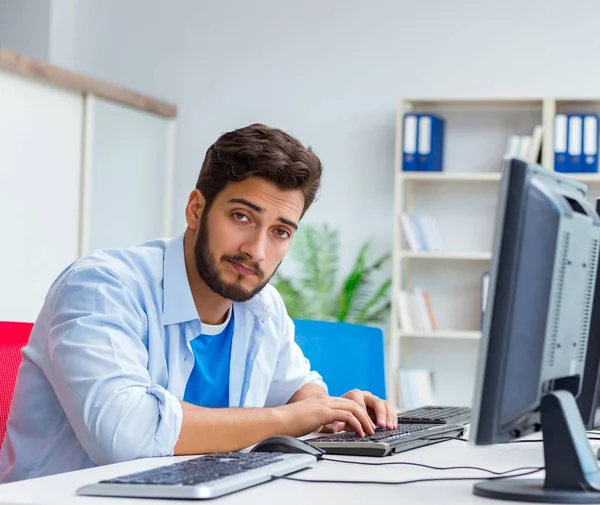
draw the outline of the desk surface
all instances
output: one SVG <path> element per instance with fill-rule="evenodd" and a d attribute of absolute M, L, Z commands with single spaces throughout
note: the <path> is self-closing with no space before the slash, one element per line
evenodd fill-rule
<path fill-rule="evenodd" d="M 472 494 L 473 481 L 449 481 L 418 483 L 402 485 L 376 484 L 342 484 L 308 483 L 281 480 L 267 483 L 207 502 L 222 505 L 257 503 L 281 503 L 283 498 L 285 505 L 315 504 L 340 505 L 372 503 L 376 499 L 376 505 L 390 503 L 410 504 L 417 503 L 452 505 L 511 503 L 477 497 Z M 82 485 L 128 473 L 144 470 L 190 457 L 173 457 L 169 458 L 154 458 L 122 463 L 8 484 L 0 485 L 0 505 L 141 505 L 145 503 L 152 505 L 184 502 L 154 499 L 146 502 L 136 499 L 76 496 L 74 491 Z M 417 449 L 385 458 L 356 458 L 337 456 L 331 458 L 378 463 L 400 462 L 404 461 L 437 466 L 475 466 L 498 471 L 528 466 L 537 467 L 543 466 L 543 451 L 541 442 L 496 445 L 488 447 L 475 447 L 460 441 L 447 441 L 438 444 Z M 294 478 L 317 479 L 397 481 L 423 478 L 446 477 L 483 477 L 487 475 L 482 472 L 473 470 L 448 470 L 442 471 L 402 465 L 379 466 L 352 465 L 322 460 L 315 467 L 296 473 Z M 543 478 L 542 471 L 532 477 Z M 595 451 L 598 443 L 591 442 Z"/>

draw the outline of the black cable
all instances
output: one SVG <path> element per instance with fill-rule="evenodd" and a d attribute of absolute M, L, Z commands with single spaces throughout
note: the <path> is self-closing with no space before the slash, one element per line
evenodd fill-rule
<path fill-rule="evenodd" d="M 507 443 L 539 443 L 543 442 L 543 439 L 535 439 L 533 440 L 515 440 Z M 587 436 L 587 439 L 591 441 L 600 441 L 600 437 L 593 437 Z"/>
<path fill-rule="evenodd" d="M 381 462 L 383 463 L 342 460 L 332 458 L 325 456 L 322 459 L 326 461 L 348 464 L 375 466 L 387 466 L 400 465 L 415 466 L 435 470 L 459 470 L 461 469 L 483 471 L 495 475 L 504 475 L 518 471 L 533 470 L 539 471 L 539 467 L 522 467 L 509 470 L 502 472 L 498 472 L 491 470 L 478 467 L 468 466 L 438 467 L 424 464 L 409 462 L 399 462 L 395 461 L 391 462 Z"/>
<path fill-rule="evenodd" d="M 496 480 L 510 478 L 515 478 L 533 474 L 543 470 L 543 467 L 530 471 L 514 475 L 507 475 L 492 477 L 458 477 L 436 478 L 415 479 L 404 481 L 364 481 L 342 480 L 323 480 L 301 479 L 285 476 L 281 476 L 273 477 L 276 479 L 292 480 L 297 482 L 316 483 L 343 484 L 374 484 L 397 485 L 425 482 L 448 481 L 483 480 Z"/>
<path fill-rule="evenodd" d="M 457 440 L 465 442 L 468 442 L 468 440 L 462 437 L 440 436 L 441 437 L 429 438 L 425 438 L 424 440 L 438 441 L 453 440 Z M 543 439 L 534 439 L 530 440 L 524 439 L 526 440 L 515 440 L 507 442 L 512 444 L 517 443 L 539 443 L 543 442 Z M 591 441 L 600 441 L 600 437 L 592 437 L 588 435 L 587 439 Z"/>

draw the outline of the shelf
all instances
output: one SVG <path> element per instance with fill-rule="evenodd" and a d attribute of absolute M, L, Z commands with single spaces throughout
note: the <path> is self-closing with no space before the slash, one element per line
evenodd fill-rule
<path fill-rule="evenodd" d="M 449 252 L 415 251 L 404 250 L 400 252 L 400 257 L 408 259 L 439 260 L 452 260 L 475 261 L 487 261 L 491 260 L 492 254 L 489 252 L 462 252 L 464 253 Z"/>
<path fill-rule="evenodd" d="M 560 174 L 571 178 L 580 182 L 589 183 L 600 183 L 600 174 L 596 173 L 583 173 L 579 174 L 569 173 L 560 173 Z"/>
<path fill-rule="evenodd" d="M 408 104 L 416 108 L 429 107 L 451 106 L 466 107 L 468 106 L 481 108 L 490 107 L 516 107 L 530 106 L 541 107 L 543 104 L 543 98 L 525 97 L 502 98 L 494 97 L 483 97 L 479 98 L 467 97 L 449 97 L 445 98 L 441 97 L 404 97 L 403 103 Z"/>
<path fill-rule="evenodd" d="M 401 172 L 401 178 L 407 181 L 436 182 L 497 182 L 501 180 L 501 173 L 496 173 L 440 172 Z M 581 182 L 594 183 L 600 183 L 600 173 L 558 173 L 559 175 L 568 177 Z"/>
<path fill-rule="evenodd" d="M 441 330 L 431 332 L 409 331 L 400 330 L 400 336 L 406 338 L 415 338 L 438 339 L 452 339 L 475 340 L 481 339 L 482 333 L 479 331 L 463 331 Z"/>
<path fill-rule="evenodd" d="M 486 173 L 484 172 L 480 173 L 474 172 L 472 173 L 466 172 L 401 172 L 401 178 L 410 181 L 418 181 L 429 182 L 433 181 L 438 182 L 499 182 L 502 174 L 493 172 Z"/>

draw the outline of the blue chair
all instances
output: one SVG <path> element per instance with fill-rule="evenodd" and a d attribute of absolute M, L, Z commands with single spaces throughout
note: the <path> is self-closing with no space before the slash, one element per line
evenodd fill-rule
<path fill-rule="evenodd" d="M 294 319 L 296 341 L 311 364 L 311 368 L 321 374 L 329 389 L 329 394 L 333 396 L 339 396 L 355 388 L 369 391 L 381 398 L 386 399 L 383 334 L 380 329 L 362 325 L 347 323 Z"/>

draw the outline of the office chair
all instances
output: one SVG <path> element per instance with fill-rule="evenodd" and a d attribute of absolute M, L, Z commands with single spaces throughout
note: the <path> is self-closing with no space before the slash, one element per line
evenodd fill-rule
<path fill-rule="evenodd" d="M 348 323 L 294 319 L 296 341 L 311 364 L 311 368 L 321 374 L 329 389 L 329 395 L 339 396 L 355 388 L 369 391 L 381 398 L 386 400 L 383 333 L 380 328 Z"/>
<path fill-rule="evenodd" d="M 0 321 L 0 447 L 2 444 L 6 429 L 6 423 L 18 371 L 21 361 L 21 348 L 27 343 L 33 324 L 29 323 L 5 322 Z"/>

